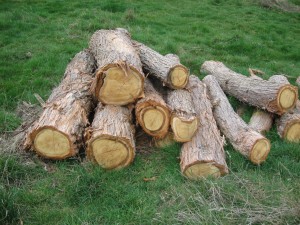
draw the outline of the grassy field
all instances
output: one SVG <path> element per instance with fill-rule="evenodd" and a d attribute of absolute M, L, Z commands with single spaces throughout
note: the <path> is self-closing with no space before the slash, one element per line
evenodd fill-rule
<path fill-rule="evenodd" d="M 221 61 L 236 71 L 246 74 L 249 67 L 266 71 L 265 79 L 273 74 L 288 74 L 293 85 L 300 72 L 300 14 L 283 12 L 279 10 L 260 7 L 259 1 L 242 0 L 164 1 L 113 1 L 109 0 L 97 1 L 2 1 L 0 6 L 0 131 L 2 140 L 21 124 L 21 119 L 16 113 L 17 106 L 23 101 L 39 104 L 33 94 L 38 93 L 45 101 L 53 89 L 60 81 L 67 64 L 75 54 L 88 46 L 89 39 L 95 30 L 123 27 L 130 31 L 133 38 L 145 43 L 163 54 L 174 53 L 179 55 L 183 64 L 190 68 L 191 72 L 203 77 L 199 72 L 200 65 L 206 60 L 212 59 Z M 120 171 L 106 171 L 81 159 L 74 159 L 58 162 L 42 160 L 33 154 L 9 153 L 3 144 L 0 148 L 0 224 L 300 224 L 300 145 L 286 142 L 280 139 L 274 126 L 267 136 L 272 142 L 271 152 L 266 162 L 261 166 L 254 166 L 233 150 L 229 143 L 225 148 L 230 174 L 217 180 L 211 179 L 193 182 L 187 180 L 180 175 L 178 156 L 180 151 L 180 145 L 174 145 L 164 149 L 147 148 L 139 150 L 133 165 Z M 248 121 L 253 109 L 249 106 L 243 118 Z M 155 177 L 154 181 L 146 182 L 142 179 Z M 231 99 L 235 108 L 239 105 L 238 101 Z M 294 4 L 300 5 L 299 0 L 293 0 Z"/>

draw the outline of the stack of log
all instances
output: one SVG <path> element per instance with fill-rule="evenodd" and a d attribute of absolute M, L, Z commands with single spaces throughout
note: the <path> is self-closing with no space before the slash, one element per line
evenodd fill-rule
<path fill-rule="evenodd" d="M 271 146 L 270 142 L 264 135 L 271 127 L 276 116 L 278 132 L 281 137 L 294 142 L 300 142 L 300 106 L 297 87 L 290 85 L 286 77 L 279 75 L 273 76 L 267 81 L 255 75 L 248 77 L 234 72 L 220 62 L 206 61 L 200 69 L 209 74 L 201 81 L 196 75 L 189 75 L 189 70 L 181 64 L 178 56 L 170 53 L 164 56 L 143 44 L 133 40 L 127 30 L 120 28 L 114 30 L 98 30 L 92 36 L 88 48 L 78 53 L 67 66 L 64 76 L 59 86 L 55 88 L 44 106 L 44 110 L 40 117 L 27 131 L 24 145 L 24 149 L 32 149 L 40 156 L 51 159 L 64 159 L 78 154 L 79 150 L 84 148 L 88 159 L 107 169 L 121 168 L 129 165 L 135 158 L 135 129 L 137 124 L 149 135 L 162 143 L 170 139 L 182 143 L 180 167 L 183 175 L 191 179 L 197 179 L 209 176 L 218 177 L 228 173 L 224 149 L 224 135 L 235 149 L 255 164 L 260 164 L 266 160 Z M 233 109 L 228 100 L 225 93 L 259 109 L 253 114 L 249 124 L 245 123 Z"/>

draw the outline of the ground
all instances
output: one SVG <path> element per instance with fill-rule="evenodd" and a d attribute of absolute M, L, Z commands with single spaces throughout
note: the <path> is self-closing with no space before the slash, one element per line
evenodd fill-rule
<path fill-rule="evenodd" d="M 264 78 L 277 74 L 286 74 L 293 85 L 300 72 L 300 53 L 299 30 L 300 14 L 296 12 L 288 12 L 277 7 L 265 7 L 258 1 L 243 0 L 163 1 L 105 1 L 15 1 L 1 1 L 0 6 L 0 107 L 0 133 L 0 224 L 296 224 L 300 223 L 300 145 L 286 142 L 280 139 L 274 126 L 267 136 L 272 142 L 271 152 L 266 162 L 260 166 L 255 166 L 235 151 L 228 142 L 225 148 L 230 174 L 219 179 L 209 179 L 198 181 L 190 181 L 181 176 L 179 166 L 180 145 L 176 144 L 166 148 L 158 149 L 150 146 L 149 140 L 144 140 L 145 144 L 138 148 L 136 159 L 132 165 L 120 171 L 105 171 L 85 160 L 84 156 L 59 162 L 40 159 L 33 153 L 26 153 L 16 150 L 16 144 L 12 136 L 23 120 L 28 121 L 39 110 L 39 103 L 33 95 L 37 92 L 45 101 L 54 87 L 58 85 L 67 64 L 75 54 L 88 46 L 89 39 L 95 30 L 123 27 L 129 30 L 133 38 L 148 45 L 163 54 L 174 53 L 180 57 L 182 63 L 191 69 L 191 73 L 203 78 L 199 71 L 200 65 L 206 60 L 217 60 L 223 62 L 230 68 L 247 76 L 249 67 L 259 69 L 265 72 Z M 253 109 L 246 105 L 243 119 L 248 121 Z M 235 110 L 241 105 L 236 99 L 230 98 Z M 299 0 L 292 0 L 291 4 L 300 5 Z M 29 107 L 24 113 L 20 108 Z"/>

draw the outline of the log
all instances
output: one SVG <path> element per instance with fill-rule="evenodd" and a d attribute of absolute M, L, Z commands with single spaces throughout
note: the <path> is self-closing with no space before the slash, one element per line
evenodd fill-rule
<path fill-rule="evenodd" d="M 150 76 L 154 76 L 160 80 L 163 84 L 173 89 L 180 89 L 185 87 L 188 81 L 189 71 L 186 67 L 180 64 L 179 57 L 173 54 L 167 54 L 165 57 L 152 49 L 141 43 L 134 41 L 133 43 L 139 53 L 143 66 L 143 67 Z"/>
<path fill-rule="evenodd" d="M 248 124 L 250 128 L 262 134 L 263 134 L 271 129 L 273 122 L 273 114 L 270 113 L 259 109 L 256 109 L 253 113 L 250 120 L 249 124 Z"/>
<path fill-rule="evenodd" d="M 300 76 L 299 76 L 296 81 L 297 84 L 300 88 Z"/>
<path fill-rule="evenodd" d="M 161 95 L 154 88 L 149 79 L 145 79 L 144 88 L 145 97 L 137 102 L 135 108 L 135 112 L 137 120 L 140 125 L 145 132 L 150 135 L 157 138 L 164 138 L 168 132 L 170 121 L 170 111 L 167 105 Z"/>
<path fill-rule="evenodd" d="M 187 90 L 181 89 L 175 90 L 169 90 L 167 97 L 167 103 L 171 110 L 171 117 L 170 122 L 172 130 L 174 134 L 174 140 L 178 142 L 186 142 L 191 140 L 195 133 L 198 127 L 199 122 L 195 110 L 191 95 Z"/>
<path fill-rule="evenodd" d="M 93 83 L 92 88 L 94 94 L 98 100 L 105 104 L 124 105 L 134 102 L 139 98 L 143 97 L 144 81 L 144 75 L 142 71 L 142 65 L 139 57 L 131 42 L 130 34 L 124 29 L 119 28 L 115 30 L 98 30 L 92 35 L 89 46 L 96 59 L 98 68 L 95 79 Z"/>
<path fill-rule="evenodd" d="M 228 100 L 214 76 L 208 75 L 202 80 L 207 86 L 209 95 L 212 102 L 214 108 L 213 111 L 214 117 L 217 123 L 219 128 L 223 134 L 227 137 L 234 148 L 236 150 L 249 159 L 252 163 L 256 164 L 260 164 L 265 161 L 269 153 L 270 149 L 270 141 L 259 133 L 248 126 L 234 111 Z"/>
<path fill-rule="evenodd" d="M 217 125 L 213 115 L 211 102 L 208 98 L 206 87 L 195 75 L 190 75 L 188 84 L 186 88 L 190 91 L 200 123 L 199 127 L 191 141 L 183 144 L 181 150 L 181 160 L 180 165 L 182 174 L 188 178 L 195 180 L 201 178 L 210 176 L 217 177 L 224 175 L 228 173 L 228 168 L 225 159 L 225 153 L 223 147 L 223 140 L 217 127 Z"/>
<path fill-rule="evenodd" d="M 296 107 L 283 115 L 277 119 L 276 123 L 277 125 L 277 131 L 280 137 L 287 140 L 291 142 L 300 142 L 300 100 L 297 100 Z M 281 75 L 274 75 L 268 79 L 276 82 L 285 84 L 289 84 L 289 82 L 285 76 Z"/>
<path fill-rule="evenodd" d="M 279 118 L 278 118 L 276 122 L 277 126 L 277 131 L 280 137 L 285 139 L 291 142 L 300 142 L 300 100 L 298 100 L 295 108 L 291 111 L 287 113 L 286 113 Z"/>
<path fill-rule="evenodd" d="M 63 79 L 58 87 L 54 89 L 51 95 L 45 104 L 43 112 L 39 118 L 28 131 L 24 145 L 25 150 L 32 147 L 36 152 L 40 156 L 51 159 L 64 159 L 76 155 L 83 144 L 83 136 L 85 128 L 89 124 L 88 119 L 88 115 L 92 110 L 93 105 L 92 96 L 90 92 L 90 88 L 93 78 L 93 73 L 95 69 L 95 59 L 87 49 L 78 53 L 67 66 Z"/>
<path fill-rule="evenodd" d="M 223 63 L 214 61 L 207 61 L 203 63 L 201 69 L 202 71 L 212 75 L 217 79 L 224 92 L 235 97 L 241 101 L 245 102 L 249 104 L 266 110 L 272 113 L 275 113 L 281 115 L 288 111 L 290 109 L 294 108 L 298 97 L 298 92 L 297 87 L 293 86 L 289 84 L 282 84 L 272 81 L 262 80 L 251 77 L 247 77 L 241 74 L 235 72 L 227 68 Z"/>
<path fill-rule="evenodd" d="M 105 169 L 119 169 L 129 165 L 133 160 L 135 156 L 135 145 L 134 136 L 135 132 L 134 127 L 132 124 L 132 117 L 130 108 L 120 106 L 108 105 L 104 106 L 100 101 L 97 107 L 92 125 L 86 132 L 87 146 L 86 152 L 88 159 L 98 164 Z"/>

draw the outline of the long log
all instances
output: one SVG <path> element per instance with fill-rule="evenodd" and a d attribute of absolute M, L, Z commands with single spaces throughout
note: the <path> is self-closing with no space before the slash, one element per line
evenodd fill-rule
<path fill-rule="evenodd" d="M 65 72 L 64 77 L 59 86 L 55 88 L 46 103 L 44 110 L 39 118 L 28 131 L 24 146 L 25 150 L 31 147 L 41 156 L 52 159 L 64 159 L 68 157 L 73 156 L 78 153 L 79 148 L 83 145 L 83 136 L 85 127 L 89 124 L 88 119 L 88 115 L 92 109 L 93 103 L 90 88 L 93 78 L 93 74 L 95 67 L 95 59 L 87 49 L 77 54 L 68 65 Z"/>
<path fill-rule="evenodd" d="M 150 76 L 154 76 L 160 80 L 163 84 L 173 89 L 180 89 L 185 87 L 188 81 L 189 71 L 187 68 L 180 63 L 178 56 L 171 54 L 167 54 L 165 57 L 152 49 L 141 43 L 134 41 L 133 43 L 139 53 L 144 69 L 148 72 Z"/>
<path fill-rule="evenodd" d="M 252 163 L 256 164 L 260 164 L 265 161 L 267 157 L 270 150 L 270 144 L 269 140 L 256 131 L 252 129 L 235 113 L 227 98 L 222 90 L 215 77 L 211 75 L 207 75 L 202 81 L 207 85 L 209 95 L 213 105 L 214 109 L 213 111 L 214 117 L 222 133 L 228 138 L 230 142 L 236 150 L 249 159 Z"/>
<path fill-rule="evenodd" d="M 262 134 L 269 131 L 271 129 L 273 122 L 273 114 L 270 113 L 259 109 L 256 109 L 253 113 L 250 120 L 248 124 L 250 128 Z"/>
<path fill-rule="evenodd" d="M 144 88 L 145 97 L 137 102 L 135 108 L 135 112 L 138 122 L 144 131 L 148 134 L 154 137 L 159 138 L 164 138 L 168 132 L 170 121 L 170 111 L 167 105 L 161 95 L 154 88 L 149 79 L 145 79 Z"/>
<path fill-rule="evenodd" d="M 214 61 L 207 61 L 202 64 L 201 71 L 202 71 L 212 75 L 216 78 L 222 88 L 224 92 L 235 97 L 241 101 L 245 102 L 249 104 L 266 110 L 272 113 L 275 113 L 281 115 L 290 109 L 294 108 L 298 97 L 298 88 L 289 84 L 282 84 L 272 81 L 262 80 L 251 77 L 247 77 L 241 74 L 235 72 L 227 68 L 223 63 Z"/>
<path fill-rule="evenodd" d="M 97 107 L 93 121 L 91 127 L 87 129 L 86 135 L 87 143 L 87 147 L 86 152 L 87 156 L 90 160 L 95 162 L 105 169 L 117 169 L 122 168 L 130 164 L 133 160 L 135 156 L 135 143 L 134 136 L 135 132 L 134 127 L 132 124 L 132 117 L 130 108 L 120 106 L 108 105 L 104 106 L 100 101 Z"/>
<path fill-rule="evenodd" d="M 169 90 L 167 97 L 167 103 L 171 110 L 171 117 L 170 122 L 172 130 L 174 135 L 174 139 L 178 142 L 186 142 L 191 140 L 195 133 L 198 127 L 199 123 L 192 99 L 190 94 L 187 90 L 181 89 L 176 90 Z"/>
<path fill-rule="evenodd" d="M 180 165 L 182 174 L 191 179 L 197 179 L 210 176 L 217 177 L 228 173 L 228 168 L 225 159 L 225 153 L 223 147 L 223 140 L 217 127 L 216 121 L 213 116 L 212 106 L 207 94 L 206 86 L 195 75 L 190 75 L 188 84 L 186 88 L 190 91 L 200 123 L 199 127 L 195 135 L 190 142 L 187 142 L 182 145 L 181 152 L 181 160 Z"/>
<path fill-rule="evenodd" d="M 276 123 L 277 125 L 277 131 L 280 137 L 285 139 L 291 142 L 300 142 L 300 100 L 297 100 L 296 107 L 283 115 L 277 119 Z M 281 75 L 274 75 L 268 80 L 272 80 L 276 82 L 285 84 L 289 84 L 289 82 L 285 76 Z"/>
<path fill-rule="evenodd" d="M 134 47 L 133 47 L 129 33 L 124 29 L 119 28 L 115 30 L 98 30 L 92 35 L 89 46 L 96 59 L 98 68 L 95 79 L 93 83 L 92 89 L 98 100 L 105 104 L 124 105 L 134 102 L 139 98 L 143 97 L 144 81 L 144 76 L 140 59 Z"/>

